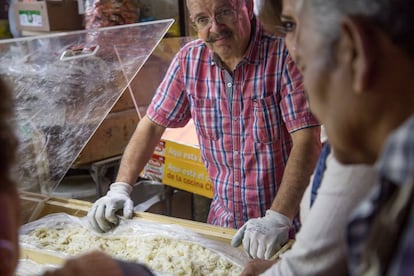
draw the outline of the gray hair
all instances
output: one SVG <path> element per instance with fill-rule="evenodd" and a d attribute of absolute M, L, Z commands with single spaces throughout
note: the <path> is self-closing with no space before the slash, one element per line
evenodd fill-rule
<path fill-rule="evenodd" d="M 365 19 L 373 25 L 377 26 L 387 34 L 396 45 L 405 50 L 407 54 L 414 58 L 414 4 L 413 0 L 301 0 L 302 4 L 306 1 L 310 11 L 313 15 L 318 32 L 322 35 L 325 43 L 326 49 L 333 49 L 339 38 L 340 30 L 340 23 L 344 16 L 356 16 Z"/>

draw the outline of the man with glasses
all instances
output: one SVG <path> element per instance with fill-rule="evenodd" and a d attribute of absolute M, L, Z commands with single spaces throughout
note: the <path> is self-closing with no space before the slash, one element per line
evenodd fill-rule
<path fill-rule="evenodd" d="M 310 112 L 303 89 L 301 76 L 288 53 L 282 38 L 273 36 L 265 32 L 253 13 L 253 0 L 187 0 L 187 6 L 192 20 L 200 38 L 187 44 L 177 53 L 155 95 L 145 117 L 141 120 L 124 153 L 116 181 L 110 187 L 108 194 L 95 202 L 88 214 L 91 225 L 99 231 L 108 231 L 119 222 L 114 213 L 122 208 L 124 217 L 132 217 L 133 204 L 129 195 L 138 176 L 151 156 L 165 129 L 183 126 L 192 118 L 196 129 L 202 156 L 210 177 L 214 184 L 214 194 L 208 218 L 208 223 L 224 227 L 241 228 L 232 243 L 237 246 L 242 242 L 255 253 L 252 257 L 270 257 L 288 238 L 292 226 L 298 226 L 297 215 L 299 202 L 306 187 L 320 152 L 320 125 Z"/>

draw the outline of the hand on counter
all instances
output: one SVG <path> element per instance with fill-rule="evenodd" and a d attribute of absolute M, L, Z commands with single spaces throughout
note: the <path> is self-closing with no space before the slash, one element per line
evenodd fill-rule
<path fill-rule="evenodd" d="M 133 202 L 129 194 L 132 192 L 132 186 L 126 183 L 120 182 L 116 182 L 110 185 L 110 189 L 107 194 L 108 195 L 102 197 L 95 202 L 89 211 L 87 216 L 89 222 L 93 229 L 99 232 L 106 232 L 110 230 L 119 224 L 119 219 L 116 214 L 116 211 L 123 210 L 123 217 L 128 218 L 132 218 L 133 214 Z"/>
<path fill-rule="evenodd" d="M 250 219 L 240 228 L 232 239 L 231 244 L 234 247 L 238 247 L 242 242 L 244 250 L 253 258 L 269 259 L 288 241 L 291 222 L 289 218 L 279 213 L 272 210 L 267 210 L 265 216 L 260 218 Z"/>

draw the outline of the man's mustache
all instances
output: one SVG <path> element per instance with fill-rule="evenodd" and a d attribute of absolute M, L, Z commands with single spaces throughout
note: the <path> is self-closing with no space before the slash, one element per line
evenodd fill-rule
<path fill-rule="evenodd" d="M 233 33 L 229 30 L 226 30 L 219 33 L 211 33 L 205 42 L 209 43 L 213 43 L 221 39 L 230 37 L 232 34 Z"/>

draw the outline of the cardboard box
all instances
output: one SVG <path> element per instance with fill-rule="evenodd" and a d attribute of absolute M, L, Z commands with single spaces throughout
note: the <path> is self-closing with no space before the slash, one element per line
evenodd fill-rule
<path fill-rule="evenodd" d="M 139 117 L 133 102 L 129 91 L 124 91 L 124 92 L 97 129 L 74 162 L 73 167 L 77 168 L 95 162 L 111 158 L 122 154 L 139 121 Z"/>
<path fill-rule="evenodd" d="M 73 30 L 83 29 L 83 22 L 82 17 L 78 12 L 78 2 L 75 0 L 47 0 L 43 1 L 30 2 L 20 1 L 14 5 L 14 9 L 16 24 L 16 28 L 20 30 L 35 31 L 50 31 Z"/>
<path fill-rule="evenodd" d="M 207 172 L 205 165 L 201 158 L 201 153 L 199 148 L 194 125 L 191 120 L 184 128 L 174 129 L 167 129 L 156 149 L 152 157 L 144 169 L 142 175 L 147 178 L 156 179 L 167 185 L 209 198 L 213 198 L 213 184 Z"/>

